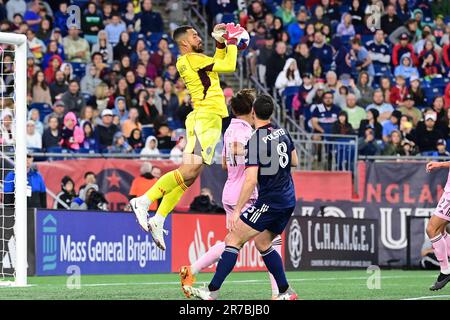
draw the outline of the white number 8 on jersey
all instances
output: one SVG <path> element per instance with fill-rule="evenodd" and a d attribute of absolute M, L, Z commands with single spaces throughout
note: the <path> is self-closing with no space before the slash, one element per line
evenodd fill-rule
<path fill-rule="evenodd" d="M 289 161 L 289 158 L 287 153 L 288 149 L 286 143 L 284 142 L 277 145 L 277 152 L 279 156 L 279 162 L 281 167 L 284 168 L 288 165 Z"/>

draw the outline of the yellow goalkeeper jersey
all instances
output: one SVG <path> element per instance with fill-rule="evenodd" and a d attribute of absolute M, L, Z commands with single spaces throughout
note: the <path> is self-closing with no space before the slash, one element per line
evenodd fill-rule
<path fill-rule="evenodd" d="M 236 45 L 231 45 L 226 48 L 222 49 L 217 48 L 214 57 L 210 57 L 200 53 L 190 53 L 180 56 L 177 60 L 176 67 L 181 77 L 184 81 L 192 99 L 194 112 L 200 112 L 211 113 L 219 115 L 223 118 L 228 116 L 228 112 L 223 91 L 220 85 L 219 73 L 234 72 L 236 67 L 237 49 Z"/>

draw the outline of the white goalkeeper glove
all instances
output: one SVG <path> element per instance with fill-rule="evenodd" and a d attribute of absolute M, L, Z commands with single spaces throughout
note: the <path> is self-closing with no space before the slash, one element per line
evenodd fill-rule
<path fill-rule="evenodd" d="M 224 43 L 225 42 L 225 38 L 224 40 L 223 36 L 226 32 L 226 25 L 222 23 L 214 26 L 213 33 L 212 31 L 211 35 L 216 41 L 220 43 Z"/>

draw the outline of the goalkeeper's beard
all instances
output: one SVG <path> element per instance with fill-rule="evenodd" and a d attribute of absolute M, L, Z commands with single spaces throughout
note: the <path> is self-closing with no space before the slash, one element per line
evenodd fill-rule
<path fill-rule="evenodd" d="M 198 46 L 194 46 L 194 45 L 191 46 L 192 50 L 193 51 L 197 53 L 203 53 L 204 51 L 203 45 L 201 42 Z"/>

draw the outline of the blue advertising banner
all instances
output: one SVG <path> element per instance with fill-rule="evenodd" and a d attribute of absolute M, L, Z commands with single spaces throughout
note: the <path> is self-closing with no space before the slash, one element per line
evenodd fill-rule
<path fill-rule="evenodd" d="M 166 251 L 159 250 L 150 235 L 141 230 L 135 219 L 134 215 L 130 213 L 125 213 L 43 210 L 38 210 L 36 214 L 35 226 L 36 234 L 36 275 L 66 275 L 68 268 L 75 266 L 80 269 L 81 274 L 129 274 L 162 273 L 171 272 L 172 243 L 171 236 L 165 237 L 166 245 Z M 172 231 L 172 220 L 170 214 L 165 223 L 165 229 Z"/>

